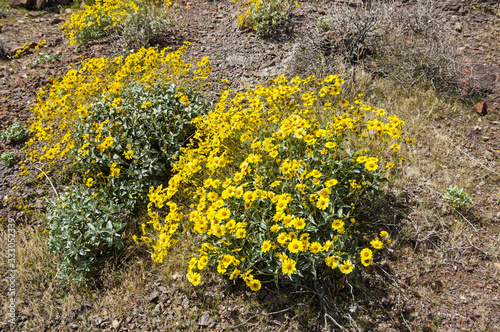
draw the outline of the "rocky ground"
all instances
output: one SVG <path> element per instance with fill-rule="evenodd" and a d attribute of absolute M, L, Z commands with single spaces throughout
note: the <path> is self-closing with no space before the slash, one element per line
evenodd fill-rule
<path fill-rule="evenodd" d="M 406 196 L 394 204 L 395 232 L 403 233 L 400 246 L 391 249 L 385 260 L 375 267 L 379 274 L 363 276 L 360 282 L 366 282 L 367 292 L 360 292 L 359 329 L 369 331 L 500 331 L 500 275 L 499 246 L 500 201 L 498 160 L 500 153 L 500 23 L 498 1 L 454 1 L 442 1 L 444 13 L 443 24 L 452 30 L 456 48 L 464 62 L 474 63 L 474 76 L 489 88 L 486 94 L 458 105 L 457 112 L 445 112 L 431 116 L 431 125 L 461 142 L 460 154 L 465 158 L 475 158 L 479 175 L 470 182 L 476 182 L 475 208 L 465 216 L 485 245 L 475 242 L 453 249 L 469 253 L 466 261 L 431 245 L 419 247 L 420 242 L 404 239 L 404 232 L 396 229 L 412 228 L 423 216 L 411 216 L 411 206 L 428 204 L 424 198 L 427 190 L 416 184 L 408 184 Z M 306 301 L 299 296 L 284 297 L 272 289 L 260 295 L 250 294 L 223 281 L 206 286 L 200 291 L 171 282 L 182 279 L 182 268 L 169 270 L 167 278 L 158 273 L 142 253 L 143 263 L 127 258 L 119 267 L 109 268 L 100 285 L 76 292 L 74 287 L 61 286 L 50 277 L 39 279 L 40 287 L 28 287 L 27 298 L 20 299 L 18 330 L 121 330 L 125 331 L 188 330 L 198 329 L 221 330 L 229 326 L 252 331 L 285 330 L 318 330 L 323 322 L 312 323 L 299 317 L 308 316 L 294 309 L 280 312 L 284 308 L 290 308 L 290 301 Z M 169 31 L 163 46 L 179 46 L 186 40 L 192 42 L 189 56 L 209 56 L 214 67 L 213 83 L 219 78 L 229 78 L 231 87 L 237 90 L 259 83 L 278 74 L 293 72 L 299 44 L 309 36 L 323 34 L 317 27 L 318 19 L 327 14 L 332 6 L 355 6 L 356 1 L 300 1 L 300 7 L 292 9 L 290 20 L 283 23 L 275 33 L 264 37 L 240 30 L 236 22 L 239 5 L 229 0 L 219 1 L 181 1 L 176 17 L 183 25 Z M 27 43 L 46 40 L 46 45 L 38 50 L 31 49 L 18 59 L 3 58 L 0 63 L 0 132 L 15 122 L 28 122 L 31 115 L 29 108 L 36 102 L 36 92 L 52 78 L 63 74 L 83 58 L 103 56 L 111 57 L 132 52 L 125 44 L 113 39 L 101 40 L 82 50 L 76 50 L 62 34 L 60 27 L 77 8 L 56 7 L 42 11 L 30 11 L 18 8 L 12 9 L 2 0 L 1 4 L 0 37 L 10 55 Z M 23 192 L 12 189 L 22 181 L 16 176 L 20 171 L 18 165 L 6 166 L 0 163 L 0 210 L 4 218 L 14 218 L 21 226 L 25 221 L 24 213 L 16 205 L 16 201 L 4 202 L 7 197 L 31 196 L 34 211 L 43 211 L 45 191 L 35 189 Z M 22 143 L 12 144 L 0 141 L 0 154 L 6 151 L 17 151 L 16 161 L 23 160 Z M 41 220 L 27 225 L 26 241 L 38 234 L 37 227 L 43 227 Z M 40 305 L 59 309 L 44 318 Z M 411 10 L 412 2 L 396 2 L 402 10 Z M 135 291 L 124 293 L 118 289 L 124 286 Z M 257 315 L 261 312 L 279 312 L 272 315 Z M 123 305 L 118 308 L 111 303 L 116 300 Z M 429 232 L 429 240 L 440 236 Z M 449 218 L 451 212 L 444 211 L 443 218 Z M 0 329 L 11 328 L 2 322 Z M 245 325 L 237 326 L 253 316 Z M 212 95 L 217 95 L 216 84 Z M 450 152 L 450 159 L 457 155 Z"/>

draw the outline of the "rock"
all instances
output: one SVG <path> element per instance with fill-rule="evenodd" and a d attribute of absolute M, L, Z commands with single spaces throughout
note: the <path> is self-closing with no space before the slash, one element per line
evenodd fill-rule
<path fill-rule="evenodd" d="M 496 262 L 498 263 L 493 263 L 494 266 L 499 270 L 500 270 L 500 262 Z"/>
<path fill-rule="evenodd" d="M 198 324 L 200 326 L 206 327 L 210 326 L 213 322 L 213 321 L 210 317 L 210 313 L 208 312 L 204 312 L 200 318 Z"/>
<path fill-rule="evenodd" d="M 54 17 L 50 23 L 51 24 L 53 25 L 58 24 L 64 21 L 64 20 L 59 17 L 55 17 L 55 19 Z"/>
<path fill-rule="evenodd" d="M 482 101 L 474 105 L 474 108 L 479 115 L 484 116 L 487 114 L 487 106 L 486 102 Z"/>
<path fill-rule="evenodd" d="M 454 25 L 454 29 L 458 32 L 461 32 L 462 30 L 462 26 L 460 22 L 456 22 Z"/>
<path fill-rule="evenodd" d="M 112 325 L 112 326 L 114 329 L 118 329 L 120 327 L 121 323 L 121 321 L 117 320 L 113 320 Z"/>
<path fill-rule="evenodd" d="M 147 301 L 152 302 L 156 300 L 159 296 L 159 292 L 155 290 L 151 292 L 146 298 Z"/>
<path fill-rule="evenodd" d="M 65 11 L 66 14 L 72 14 L 72 9 L 68 8 L 66 8 Z"/>
<path fill-rule="evenodd" d="M 158 303 L 153 310 L 153 313 L 158 313 L 163 310 L 164 307 L 162 303 Z"/>
<path fill-rule="evenodd" d="M 36 8 L 41 9 L 48 7 L 49 5 L 47 0 L 36 0 Z"/>
<path fill-rule="evenodd" d="M 15 7 L 20 6 L 24 7 L 28 9 L 32 8 L 35 3 L 35 0 L 11 0 L 11 4 L 10 2 L 11 7 Z"/>
<path fill-rule="evenodd" d="M 182 307 L 185 309 L 183 310 L 187 310 L 189 307 L 189 300 L 185 297 L 182 301 Z"/>

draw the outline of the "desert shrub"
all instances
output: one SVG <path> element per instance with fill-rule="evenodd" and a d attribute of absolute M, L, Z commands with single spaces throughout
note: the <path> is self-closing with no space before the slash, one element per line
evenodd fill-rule
<path fill-rule="evenodd" d="M 123 37 L 128 44 L 134 47 L 141 47 L 157 43 L 163 32 L 174 23 L 170 13 L 170 8 L 173 3 L 169 0 L 96 0 L 94 4 L 86 5 L 83 11 L 73 14 L 70 19 L 62 27 L 67 37 L 69 37 L 72 45 L 77 43 L 84 45 L 93 40 L 112 34 L 117 34 Z"/>
<path fill-rule="evenodd" d="M 159 85 L 180 87 L 176 101 L 165 101 L 173 105 L 171 110 L 168 105 L 148 107 L 146 111 L 137 111 L 137 114 L 145 114 L 150 111 L 158 122 L 160 109 L 178 117 L 187 114 L 185 121 L 189 121 L 189 114 L 198 112 L 198 99 L 189 89 L 199 89 L 212 70 L 207 57 L 199 61 L 184 59 L 182 54 L 188 49 L 186 45 L 174 52 L 168 52 L 167 48 L 160 51 L 156 48 L 142 49 L 124 58 L 118 57 L 112 60 L 105 58 L 88 59 L 82 62 L 81 70 L 71 70 L 59 80 L 55 80 L 48 86 L 38 93 L 37 102 L 32 109 L 35 118 L 30 125 L 30 132 L 34 135 L 26 144 L 25 151 L 30 161 L 30 166 L 36 165 L 36 168 L 25 165 L 24 174 L 36 173 L 41 178 L 44 173 L 55 177 L 62 176 L 67 173 L 69 166 L 72 172 L 77 165 L 75 164 L 84 149 L 91 144 L 84 138 L 92 133 L 82 133 L 83 126 L 89 126 L 95 130 L 106 131 L 108 127 L 115 126 L 118 119 L 124 124 L 131 120 L 120 117 L 121 94 L 125 93 L 125 101 L 133 102 L 130 97 L 136 84 L 142 85 L 146 91 L 139 98 L 153 97 L 154 91 L 159 92 Z M 97 143 L 108 148 L 115 142 L 121 142 L 121 137 L 104 136 L 101 134 L 92 144 Z M 195 97 L 195 103 L 185 105 L 185 111 L 176 108 L 187 97 Z M 105 115 L 99 115 L 91 110 L 98 107 L 106 107 Z M 125 112 L 130 112 L 132 106 L 125 104 Z M 158 105 L 154 100 L 150 100 L 151 105 Z M 146 92 L 151 86 L 153 93 Z M 119 132 L 115 127 L 112 132 Z M 161 96 L 154 96 L 155 100 Z M 109 116 L 108 120 L 102 117 Z M 129 134 L 132 129 L 127 129 Z M 136 155 L 140 152 L 135 150 Z"/>
<path fill-rule="evenodd" d="M 65 281 L 72 280 L 78 282 L 84 281 L 96 260 L 96 256 L 114 245 L 124 246 L 119 233 L 126 224 L 119 221 L 121 206 L 116 204 L 104 191 L 98 191 L 91 189 L 83 189 L 79 187 L 72 187 L 59 197 L 51 201 L 48 206 L 47 224 L 50 229 L 48 240 L 48 250 L 53 254 L 60 254 L 62 260 L 59 270 L 58 277 Z"/>
<path fill-rule="evenodd" d="M 288 66 L 293 74 L 301 73 L 314 74 L 319 71 L 334 71 L 339 60 L 351 65 L 360 63 L 365 65 L 366 69 L 395 81 L 408 91 L 412 90 L 415 86 L 432 87 L 440 94 L 452 96 L 468 97 L 482 93 L 489 88 L 475 77 L 474 63 L 464 63 L 453 44 L 453 32 L 443 24 L 444 12 L 439 6 L 439 2 L 431 0 L 418 0 L 403 7 L 395 1 L 374 2 L 371 6 L 350 7 L 346 6 L 333 6 L 322 19 L 321 27 L 325 32 L 313 32 L 295 46 L 293 59 Z"/>
<path fill-rule="evenodd" d="M 16 153 L 13 151 L 6 151 L 2 153 L 0 157 L 0 162 L 5 165 L 8 166 L 10 166 L 14 160 L 16 156 Z"/>
<path fill-rule="evenodd" d="M 124 58 L 120 57 L 110 60 L 106 58 L 96 58 L 83 61 L 81 70 L 71 70 L 63 77 L 39 92 L 37 103 L 32 109 L 34 117 L 29 129 L 33 136 L 26 144 L 24 150 L 30 162 L 22 165 L 23 175 L 31 175 L 49 179 L 53 188 L 70 181 L 73 186 L 60 203 L 52 202 L 49 222 L 53 231 L 48 243 L 52 253 L 61 253 L 63 261 L 61 277 L 65 280 L 84 281 L 87 273 L 91 270 L 103 243 L 112 246 L 121 242 L 113 240 L 123 227 L 123 222 L 118 219 L 120 209 L 135 210 L 144 202 L 149 187 L 166 181 L 171 163 L 181 146 L 189 140 L 195 128 L 191 123 L 192 119 L 207 112 L 210 105 L 204 102 L 199 93 L 203 83 L 212 70 L 208 58 L 197 61 L 183 59 L 186 45 L 174 52 L 160 51 L 156 48 L 142 49 Z M 104 223 L 105 227 L 101 235 L 94 237 L 92 232 Z M 87 220 L 90 213 L 95 213 L 95 219 Z"/>
<path fill-rule="evenodd" d="M 368 233 L 366 227 L 357 219 L 356 208 L 359 200 L 368 193 L 376 195 L 387 174 L 400 160 L 398 153 L 403 139 L 402 127 L 404 122 L 393 116 L 386 117 L 386 110 L 372 108 L 359 98 L 351 102 L 340 98 L 342 80 L 339 76 L 332 75 L 323 80 L 279 77 L 265 86 L 258 86 L 230 97 L 230 91 L 224 92 L 216 106 L 214 111 L 195 120 L 197 130 L 194 143 L 183 149 L 173 168 L 177 173 L 170 179 L 168 187 L 152 187 L 149 194 L 150 229 L 144 226 L 140 240 L 154 243 L 152 257 L 158 263 L 168 258 L 168 248 L 176 242 L 178 228 L 190 227 L 191 232 L 201 237 L 200 255 L 192 258 L 188 270 L 188 278 L 195 286 L 201 282 L 200 270 L 210 265 L 231 279 L 242 278 L 253 291 L 259 290 L 263 282 L 277 281 L 283 277 L 298 280 L 315 276 L 317 272 L 328 269 L 338 277 L 350 273 L 361 264 L 367 266 L 371 264 L 374 252 L 390 241 L 386 231 L 376 234 Z M 171 200 L 178 196 L 192 197 L 188 221 L 182 224 L 183 210 Z"/>
<path fill-rule="evenodd" d="M 290 0 L 271 0 L 267 1 L 259 0 L 242 0 L 244 13 L 238 17 L 238 23 L 241 28 L 247 30 L 253 30 L 260 34 L 265 34 L 272 30 L 282 21 L 288 18 L 290 7 Z"/>
<path fill-rule="evenodd" d="M 28 133 L 28 131 L 21 122 L 18 122 L 9 127 L 0 133 L 0 138 L 5 141 L 10 143 L 11 142 L 17 142 L 21 141 L 25 139 Z"/>
<path fill-rule="evenodd" d="M 473 205 L 474 203 L 472 199 L 464 189 L 457 186 L 449 186 L 446 190 L 443 196 L 443 200 L 447 203 L 451 205 L 455 209 L 459 209 L 465 206 L 469 205 Z"/>
<path fill-rule="evenodd" d="M 157 185 L 167 176 L 171 162 L 181 147 L 193 135 L 195 127 L 191 123 L 192 119 L 207 112 L 209 105 L 204 103 L 200 95 L 188 89 L 184 89 L 171 83 L 163 83 L 148 85 L 136 83 L 125 87 L 122 92 L 107 100 L 97 99 L 88 110 L 89 115 L 76 124 L 74 131 L 77 137 L 81 137 L 75 144 L 74 149 L 79 152 L 75 157 L 76 166 L 85 177 L 82 181 L 89 187 L 103 183 L 112 193 L 112 197 L 125 204 L 127 208 L 132 209 L 137 201 L 142 201 L 150 186 Z"/>

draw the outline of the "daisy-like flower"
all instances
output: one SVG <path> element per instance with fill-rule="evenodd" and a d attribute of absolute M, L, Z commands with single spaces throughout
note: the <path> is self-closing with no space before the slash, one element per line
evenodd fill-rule
<path fill-rule="evenodd" d="M 295 239 L 293 239 L 288 245 L 288 250 L 293 253 L 297 253 L 302 250 L 303 250 L 303 245 L 302 241 Z"/>
<path fill-rule="evenodd" d="M 247 284 L 250 288 L 253 291 L 257 291 L 261 289 L 261 282 L 257 279 L 252 279 L 247 282 Z"/>
<path fill-rule="evenodd" d="M 369 243 L 374 247 L 372 248 L 378 249 L 382 249 L 383 247 L 383 243 L 377 238 L 376 238 Z"/>
<path fill-rule="evenodd" d="M 342 265 L 341 263 L 339 267 L 339 268 L 342 273 L 347 274 L 351 273 L 354 268 L 354 266 L 350 260 L 344 260 Z"/>
<path fill-rule="evenodd" d="M 370 171 L 374 171 L 378 169 L 378 165 L 377 162 L 371 161 L 367 161 L 365 164 L 365 168 Z"/>
<path fill-rule="evenodd" d="M 268 252 L 271 248 L 271 244 L 270 240 L 265 240 L 261 246 L 262 252 L 264 253 Z"/>
<path fill-rule="evenodd" d="M 291 275 L 296 271 L 296 261 L 287 258 L 282 261 L 282 270 L 284 274 Z"/>

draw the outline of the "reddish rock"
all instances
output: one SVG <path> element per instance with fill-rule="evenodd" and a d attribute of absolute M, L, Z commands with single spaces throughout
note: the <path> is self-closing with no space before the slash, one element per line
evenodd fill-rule
<path fill-rule="evenodd" d="M 478 102 L 474 107 L 474 108 L 479 115 L 484 116 L 487 114 L 487 106 L 486 102 L 482 101 L 480 102 Z"/>
<path fill-rule="evenodd" d="M 43 9 L 47 7 L 49 6 L 47 5 L 49 5 L 47 0 L 36 0 L 36 5 L 35 5 L 37 9 Z"/>
<path fill-rule="evenodd" d="M 11 0 L 11 4 L 10 2 L 11 7 L 21 6 L 27 8 L 32 8 L 35 3 L 35 0 Z"/>

